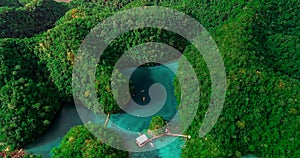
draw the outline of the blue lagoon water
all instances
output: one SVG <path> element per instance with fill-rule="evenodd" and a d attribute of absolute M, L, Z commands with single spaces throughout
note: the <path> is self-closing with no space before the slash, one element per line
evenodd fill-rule
<path fill-rule="evenodd" d="M 159 101 L 155 101 L 159 104 L 164 105 L 156 115 L 162 116 L 166 120 L 171 120 L 178 110 L 176 109 L 177 103 L 174 94 L 174 89 L 173 82 L 178 66 L 177 62 L 165 63 L 166 67 L 162 65 L 150 67 L 141 67 L 136 69 L 128 68 L 121 71 L 126 75 L 132 73 L 131 79 L 135 86 L 134 96 L 132 101 L 142 106 L 150 102 L 151 99 L 148 93 L 148 90 L 151 85 L 155 83 L 160 83 L 166 89 L 167 95 L 165 102 Z M 74 105 L 64 105 L 61 111 L 48 131 L 35 142 L 25 147 L 26 151 L 41 155 L 44 157 L 51 157 L 50 152 L 52 148 L 59 146 L 59 143 L 63 137 L 71 127 L 82 124 L 87 120 L 91 120 L 91 122 L 104 122 L 105 118 L 93 113 L 84 107 L 78 107 L 76 109 L 86 113 L 85 117 L 85 121 L 80 120 L 83 119 L 78 114 Z M 125 113 L 111 114 L 111 121 L 116 125 L 121 128 L 137 132 L 141 132 L 149 127 L 151 117 L 138 117 Z M 181 138 L 177 138 L 174 142 L 157 150 L 146 152 L 129 153 L 131 157 L 153 157 L 172 158 L 181 157 L 181 146 L 185 143 Z M 158 145 L 163 143 L 163 139 L 157 139 L 152 143 Z M 109 123 L 108 128 L 112 126 Z"/>

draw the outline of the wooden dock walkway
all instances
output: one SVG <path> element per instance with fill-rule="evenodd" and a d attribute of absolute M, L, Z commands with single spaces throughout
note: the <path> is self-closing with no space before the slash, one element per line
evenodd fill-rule
<path fill-rule="evenodd" d="M 178 137 L 182 137 L 190 139 L 192 137 L 188 135 L 176 134 L 168 133 L 164 133 L 162 134 L 161 134 L 157 136 L 155 136 L 145 141 L 144 143 L 140 144 L 140 147 L 142 147 L 146 145 L 148 143 L 153 141 L 154 140 L 164 136 L 169 136 Z"/>

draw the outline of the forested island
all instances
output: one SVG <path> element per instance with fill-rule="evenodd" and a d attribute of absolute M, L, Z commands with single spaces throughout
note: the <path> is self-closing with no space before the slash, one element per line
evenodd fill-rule
<path fill-rule="evenodd" d="M 197 113 L 191 124 L 183 134 L 188 135 L 190 139 L 178 138 L 174 146 L 170 145 L 168 149 L 156 150 L 151 153 L 152 157 L 182 157 L 187 158 L 196 157 L 245 157 L 249 156 L 264 157 L 300 157 L 300 21 L 300 0 L 269 0 L 229 1 L 225 0 L 205 1 L 183 0 L 72 0 L 68 3 L 58 2 L 51 0 L 0 0 L 0 126 L 0 157 L 44 157 L 25 148 L 35 142 L 49 130 L 65 105 L 74 105 L 72 82 L 72 75 L 77 53 L 84 39 L 97 24 L 118 12 L 137 7 L 160 6 L 177 10 L 195 19 L 206 28 L 218 47 L 225 66 L 227 87 L 226 92 L 226 99 L 219 118 L 214 127 L 203 137 L 199 137 L 199 130 L 209 105 L 211 94 L 211 76 L 205 61 L 193 44 L 173 32 L 159 28 L 141 28 L 124 33 L 119 37 L 111 42 L 104 52 L 104 57 L 99 60 L 97 67 L 94 87 L 101 107 L 96 107 L 87 103 L 83 103 L 85 109 L 97 114 L 100 108 L 113 119 L 124 113 L 115 100 L 111 87 L 125 84 L 123 80 L 111 81 L 114 65 L 126 50 L 147 42 L 161 42 L 176 48 L 190 63 L 195 71 L 200 89 L 200 95 Z M 126 146 L 123 142 L 124 138 L 111 128 L 97 124 L 83 125 L 79 123 L 69 129 L 49 153 L 53 157 L 125 157 L 150 157 L 150 151 L 139 154 L 113 148 L 100 140 L 92 134 L 91 130 L 121 146 Z M 165 85 L 171 85 L 167 92 L 169 96 L 167 109 L 175 110 L 178 103 L 190 104 L 181 99 L 181 86 L 174 73 L 166 77 Z M 149 117 L 140 132 L 149 130 L 156 131 L 158 127 L 163 127 L 173 114 L 166 110 L 161 114 L 170 114 Z M 146 104 L 150 99 L 146 87 L 141 87 L 140 83 L 133 78 L 129 89 L 134 101 Z M 154 82 L 158 78 L 153 77 L 153 81 L 148 81 L 146 75 L 157 72 L 169 72 L 166 67 L 151 63 L 140 68 L 149 71 L 139 75 L 146 84 Z M 129 58 L 134 62 L 146 58 L 137 52 Z M 179 61 L 176 66 L 179 72 L 184 72 L 186 67 Z M 82 94 L 80 99 L 88 98 L 92 95 L 89 90 Z M 163 58 L 166 63 L 171 61 L 162 54 L 159 58 Z M 125 120 L 118 121 L 125 121 L 132 116 L 122 115 Z M 189 114 L 181 114 L 179 118 L 185 118 Z M 162 153 L 173 150 L 177 152 Z M 108 139 L 114 135 L 114 140 Z M 197 91 L 190 91 L 191 95 Z M 123 102 L 130 102 L 124 98 Z M 185 81 L 191 76 L 186 76 Z"/>

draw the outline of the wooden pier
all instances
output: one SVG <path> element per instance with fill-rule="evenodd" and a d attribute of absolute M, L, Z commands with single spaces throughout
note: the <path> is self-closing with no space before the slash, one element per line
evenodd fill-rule
<path fill-rule="evenodd" d="M 182 137 L 190 139 L 192 137 L 189 135 L 175 134 L 167 132 L 168 133 L 165 133 L 158 135 L 146 140 L 146 141 L 140 144 L 138 144 L 139 147 L 143 147 L 144 146 L 148 143 L 153 141 L 154 140 L 164 136 L 169 136 L 178 137 Z"/>

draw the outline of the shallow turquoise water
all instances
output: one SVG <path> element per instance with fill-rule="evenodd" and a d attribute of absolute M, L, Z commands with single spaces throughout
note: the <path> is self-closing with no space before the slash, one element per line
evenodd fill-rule
<path fill-rule="evenodd" d="M 177 105 L 176 99 L 174 95 L 174 90 L 173 81 L 175 75 L 173 71 L 177 72 L 177 63 L 168 63 L 167 65 L 169 68 L 162 66 L 158 66 L 147 68 L 141 68 L 136 71 L 132 74 L 132 80 L 137 87 L 140 87 L 135 92 L 135 101 L 141 105 L 144 105 L 141 98 L 143 97 L 147 98 L 145 102 L 149 102 L 150 98 L 147 91 L 140 93 L 142 89 L 149 89 L 150 83 L 160 83 L 166 88 L 167 96 L 166 100 L 162 108 L 156 115 L 162 116 L 164 119 L 169 120 L 173 118 L 177 111 L 176 107 Z M 151 117 L 138 117 L 125 113 L 123 114 L 119 114 L 111 116 L 111 120 L 120 127 L 133 131 L 140 132 L 144 129 L 148 129 Z M 174 142 L 157 150 L 147 152 L 131 153 L 131 157 L 145 157 L 149 158 L 153 157 L 172 158 L 177 158 L 181 157 L 181 146 L 185 143 L 181 138 L 177 138 Z M 152 142 L 156 146 L 160 146 L 164 144 L 164 140 L 160 138 Z M 132 69 L 126 69 L 122 72 L 125 74 L 129 74 Z M 163 138 L 166 139 L 175 139 L 173 138 Z M 159 102 L 156 104 L 160 104 Z"/>
<path fill-rule="evenodd" d="M 26 151 L 38 154 L 43 156 L 44 157 L 50 157 L 50 153 L 51 149 L 58 146 L 62 138 L 67 132 L 71 127 L 78 125 L 83 124 L 78 114 L 74 105 L 64 105 L 51 126 L 47 132 L 43 135 L 36 141 L 26 146 L 25 149 Z"/>
<path fill-rule="evenodd" d="M 134 99 L 135 102 L 140 105 L 144 105 L 149 102 L 150 102 L 150 98 L 148 92 L 149 87 L 154 83 L 160 83 L 166 88 L 167 96 L 165 103 L 161 101 L 156 101 L 155 100 L 156 104 L 160 104 L 164 105 L 160 111 L 156 115 L 161 115 L 164 119 L 169 120 L 173 118 L 177 111 L 176 107 L 177 105 L 176 99 L 174 95 L 173 79 L 175 75 L 172 70 L 164 66 L 156 66 L 154 67 L 143 67 L 139 68 L 135 71 L 129 68 L 122 71 L 125 75 L 130 73 L 130 71 L 133 71 L 131 79 L 137 88 L 136 89 Z M 120 127 L 126 129 L 130 128 L 131 131 L 141 132 L 143 129 L 147 129 L 149 125 L 152 116 L 148 117 L 138 117 L 125 113 L 120 114 L 116 114 L 111 116 L 111 120 Z M 168 66 L 172 68 L 176 73 L 177 67 L 177 63 L 169 63 Z M 146 98 L 144 102 L 142 100 L 143 96 Z M 144 93 L 140 91 L 145 90 Z"/>
<path fill-rule="evenodd" d="M 99 123 L 103 124 L 105 121 L 105 116 L 97 115 L 84 107 L 69 105 L 64 105 L 61 110 L 56 119 L 49 130 L 35 142 L 25 147 L 25 149 L 30 152 L 42 155 L 44 157 L 51 157 L 50 153 L 51 149 L 58 146 L 62 138 L 72 126 L 78 125 L 88 121 L 95 123 Z M 151 83 L 159 82 L 165 87 L 168 95 L 163 107 L 158 113 L 158 115 L 163 116 L 167 120 L 171 119 L 177 111 L 176 110 L 177 103 L 174 94 L 173 79 L 175 74 L 167 68 L 163 66 L 156 66 L 149 68 L 142 68 L 134 73 L 132 79 L 136 81 L 136 85 L 140 88 L 135 91 L 135 102 L 144 105 L 140 98 L 146 97 L 145 103 L 150 102 L 147 90 L 139 95 L 139 92 L 143 89 L 148 89 Z M 181 138 L 177 138 L 172 143 L 157 150 L 146 152 L 131 152 L 129 157 L 136 158 L 155 158 L 159 157 L 164 158 L 180 158 L 182 153 L 181 148 L 184 144 L 184 140 Z M 140 132 L 148 128 L 151 118 L 152 117 L 138 117 L 125 113 L 121 113 L 119 114 L 112 114 L 111 117 L 112 122 L 124 129 L 128 129 L 132 131 Z M 167 139 L 173 139 L 175 138 L 162 137 L 153 141 L 154 146 L 159 146 L 165 143 Z M 167 64 L 170 68 L 176 72 L 177 68 L 177 62 Z M 134 70 L 129 68 L 122 71 L 125 75 L 133 71 Z M 253 155 L 247 155 L 243 158 L 257 158 Z M 108 127 L 113 128 L 111 121 L 108 125 Z M 81 116 L 78 115 L 77 111 L 81 111 Z"/>
<path fill-rule="evenodd" d="M 173 80 L 175 75 L 173 71 L 177 72 L 177 62 L 166 63 L 171 69 L 164 66 L 146 67 L 142 67 L 135 70 L 130 67 L 121 71 L 126 75 L 133 71 L 131 78 L 138 89 L 135 92 L 134 101 L 141 106 L 151 101 L 147 90 L 148 90 L 152 83 L 160 83 L 166 88 L 167 96 L 165 103 L 161 103 L 160 101 L 155 101 L 159 104 L 164 104 L 161 110 L 156 114 L 164 117 L 164 119 L 169 120 L 173 118 L 177 111 L 176 109 L 177 103 L 174 95 Z M 78 125 L 88 121 L 103 123 L 105 119 L 105 117 L 93 114 L 93 113 L 84 107 L 77 107 L 81 112 L 81 118 L 77 113 L 75 106 L 69 105 L 65 105 L 48 131 L 35 142 L 25 147 L 26 150 L 30 152 L 42 155 L 44 157 L 51 157 L 50 153 L 51 149 L 58 146 L 62 138 L 72 126 Z M 138 117 L 125 113 L 119 114 L 112 114 L 111 117 L 112 122 L 124 129 L 128 129 L 132 131 L 140 132 L 148 128 L 151 118 L 152 117 Z M 185 142 L 179 138 L 170 144 L 157 150 L 141 153 L 130 153 L 131 157 L 152 157 L 173 158 L 180 157 L 181 153 L 181 147 Z M 154 145 L 159 145 L 164 142 L 160 139 L 153 141 Z M 146 97 L 145 101 L 141 101 L 143 97 Z M 146 91 L 141 93 L 141 89 Z M 111 127 L 110 123 L 107 127 Z"/>

